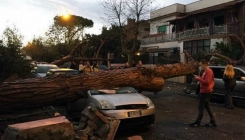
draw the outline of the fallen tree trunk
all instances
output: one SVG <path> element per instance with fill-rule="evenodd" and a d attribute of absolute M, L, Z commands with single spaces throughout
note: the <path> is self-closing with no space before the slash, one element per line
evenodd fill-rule
<path fill-rule="evenodd" d="M 160 66 L 158 66 L 151 68 L 137 67 L 126 69 L 115 70 L 107 71 L 100 71 L 96 73 L 75 75 L 76 76 L 64 76 L 62 75 L 53 77 L 39 78 L 34 78 L 16 81 L 14 82 L 7 82 L 3 83 L 0 87 L 0 110 L 22 108 L 26 108 L 58 104 L 66 103 L 68 101 L 78 98 L 78 92 L 82 91 L 85 92 L 90 89 L 107 88 L 112 88 L 126 86 L 131 86 L 142 90 L 149 91 L 157 92 L 162 90 L 164 83 L 164 79 L 166 79 L 178 76 L 194 73 L 198 68 L 199 62 L 193 61 L 186 64 L 179 63 Z"/>

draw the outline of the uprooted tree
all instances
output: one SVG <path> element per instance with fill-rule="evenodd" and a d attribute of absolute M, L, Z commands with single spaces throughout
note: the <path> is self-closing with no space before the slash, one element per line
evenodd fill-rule
<path fill-rule="evenodd" d="M 199 66 L 199 62 L 194 60 L 186 51 L 185 54 L 190 60 L 187 64 L 180 63 L 165 65 L 158 65 L 160 66 L 145 68 L 147 67 L 137 67 L 126 69 L 115 70 L 107 71 L 100 71 L 96 73 L 75 75 L 73 76 L 60 76 L 41 78 L 34 78 L 10 82 L 3 83 L 0 87 L 0 110 L 15 108 L 23 108 L 36 107 L 46 105 L 50 105 L 66 103 L 67 101 L 79 98 L 79 93 L 84 92 L 90 89 L 105 88 L 112 88 L 124 86 L 132 86 L 141 90 L 157 92 L 162 90 L 164 83 L 164 79 L 185 75 L 193 73 L 197 70 Z M 78 45 L 71 51 L 70 55 L 67 56 L 58 61 L 54 62 L 54 64 L 60 65 L 68 61 L 79 59 L 84 60 L 89 58 L 74 58 L 73 53 L 80 47 L 87 44 L 86 40 Z M 226 60 L 232 64 L 239 64 L 244 58 L 245 52 L 240 60 L 233 60 L 227 57 L 216 52 L 208 54 L 204 57 L 211 56 L 215 56 Z M 236 37 L 241 40 L 239 36 L 234 36 Z M 242 43 L 243 49 L 245 45 Z"/>
<path fill-rule="evenodd" d="M 27 108 L 29 107 L 48 105 L 65 103 L 70 100 L 78 98 L 79 94 L 78 91 L 86 91 L 90 89 L 103 88 L 112 88 L 124 86 L 132 86 L 139 89 L 148 91 L 152 91 L 156 92 L 162 90 L 164 83 L 164 79 L 193 73 L 197 70 L 199 62 L 193 61 L 186 64 L 179 63 L 170 65 L 159 66 L 152 68 L 137 67 L 133 68 L 116 70 L 106 71 L 100 71 L 96 73 L 75 75 L 76 76 L 61 76 L 42 78 L 37 78 L 21 80 L 13 82 L 5 83 L 0 87 L 1 98 L 0 99 L 0 109 L 17 108 L 21 107 Z"/>

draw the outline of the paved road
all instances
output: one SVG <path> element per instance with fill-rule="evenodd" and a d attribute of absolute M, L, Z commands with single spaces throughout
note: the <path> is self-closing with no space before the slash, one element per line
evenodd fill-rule
<path fill-rule="evenodd" d="M 208 114 L 205 111 L 202 126 L 198 128 L 192 128 L 187 124 L 192 122 L 196 119 L 198 111 L 197 108 L 198 99 L 196 97 L 189 95 L 183 93 L 183 89 L 187 86 L 183 84 L 176 84 L 171 82 L 167 82 L 164 87 L 163 91 L 155 95 L 152 93 L 143 93 L 147 96 L 152 99 L 155 105 L 156 109 L 156 120 L 154 125 L 150 127 L 146 128 L 138 128 L 128 129 L 123 131 L 119 131 L 116 136 L 115 140 L 126 140 L 130 137 L 135 136 L 139 136 L 146 140 L 245 140 L 245 108 L 236 107 L 235 110 L 230 110 L 225 108 L 219 103 L 211 103 L 215 116 L 217 120 L 217 128 L 208 128 L 204 127 L 204 124 L 209 122 Z"/>

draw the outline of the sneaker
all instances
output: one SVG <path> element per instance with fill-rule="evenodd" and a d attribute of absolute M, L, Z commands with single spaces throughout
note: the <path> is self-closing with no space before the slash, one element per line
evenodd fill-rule
<path fill-rule="evenodd" d="M 204 127 L 216 127 L 218 125 L 215 123 L 209 123 L 204 125 L 206 126 Z"/>
<path fill-rule="evenodd" d="M 200 123 L 195 122 L 188 125 L 192 126 L 190 127 L 199 127 L 200 125 Z"/>

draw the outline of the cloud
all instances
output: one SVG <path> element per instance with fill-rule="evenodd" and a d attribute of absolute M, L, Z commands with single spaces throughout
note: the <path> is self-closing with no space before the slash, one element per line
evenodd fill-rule
<path fill-rule="evenodd" d="M 101 0 L 0 0 L 0 10 L 1 16 L 0 25 L 0 36 L 4 29 L 8 26 L 15 24 L 16 26 L 24 36 L 24 44 L 31 40 L 34 36 L 43 36 L 46 31 L 48 31 L 49 26 L 53 23 L 53 18 L 57 15 L 61 15 L 65 13 L 69 13 L 72 14 L 93 20 L 94 24 L 94 28 L 86 29 L 86 33 L 92 33 L 97 34 L 101 32 L 100 29 L 105 25 L 109 24 L 101 18 L 104 17 L 105 10 L 103 8 L 100 4 Z M 181 3 L 185 4 L 190 3 L 197 0 L 174 0 L 168 1 L 156 0 L 155 4 L 160 5 L 159 8 L 170 5 L 176 3 Z"/>

